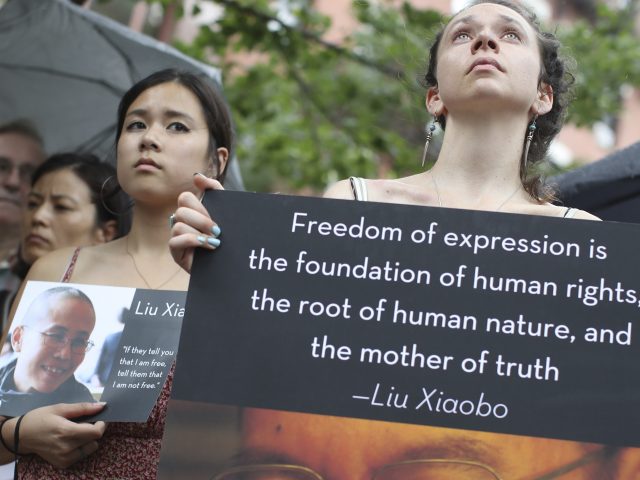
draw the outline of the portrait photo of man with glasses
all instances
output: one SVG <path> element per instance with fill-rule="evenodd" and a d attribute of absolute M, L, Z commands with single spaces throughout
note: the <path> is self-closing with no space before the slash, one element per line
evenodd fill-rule
<path fill-rule="evenodd" d="M 16 358 L 0 368 L 0 408 L 8 414 L 18 415 L 34 408 L 57 403 L 88 402 L 95 401 L 88 388 L 75 378 L 74 374 L 93 344 L 90 338 L 96 323 L 96 315 L 93 304 L 88 296 L 77 288 L 62 286 L 48 289 L 38 295 L 29 306 L 21 324 L 14 328 L 11 335 L 11 343 Z"/>
<path fill-rule="evenodd" d="M 238 409 L 239 447 L 221 467 L 212 469 L 206 478 L 210 480 L 495 480 L 637 480 L 640 476 L 640 449 L 619 447 L 572 441 L 503 434 L 302 413 L 250 408 Z M 194 475 L 189 478 L 205 478 Z"/>

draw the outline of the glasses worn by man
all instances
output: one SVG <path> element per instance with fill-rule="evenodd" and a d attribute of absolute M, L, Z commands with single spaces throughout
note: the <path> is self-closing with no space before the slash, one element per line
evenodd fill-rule
<path fill-rule="evenodd" d="M 53 349 L 62 349 L 67 347 L 65 346 L 69 343 L 71 352 L 75 354 L 83 354 L 89 351 L 94 346 L 94 342 L 83 337 L 73 338 L 67 337 L 64 333 L 58 332 L 39 332 L 42 337 L 43 346 Z"/>

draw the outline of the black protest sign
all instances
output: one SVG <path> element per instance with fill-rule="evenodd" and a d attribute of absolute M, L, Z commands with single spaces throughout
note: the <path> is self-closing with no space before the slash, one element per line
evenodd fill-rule
<path fill-rule="evenodd" d="M 35 408 L 51 404 L 102 401 L 107 403 L 105 409 L 91 420 L 124 421 L 146 421 L 161 391 L 174 360 L 180 335 L 186 292 L 139 290 L 132 288 L 50 282 L 29 282 L 24 291 L 10 330 L 14 353 L 0 361 L 0 415 L 21 415 Z"/>
<path fill-rule="evenodd" d="M 223 228 L 222 245 L 216 252 L 199 251 L 193 268 L 173 395 L 177 399 L 345 416 L 621 445 L 640 445 L 640 432 L 628 426 L 640 424 L 638 375 L 640 354 L 635 337 L 640 301 L 636 248 L 640 238 L 639 226 L 532 216 L 230 192 L 208 192 L 204 202 Z"/>
<path fill-rule="evenodd" d="M 173 365 L 179 342 L 186 292 L 154 290 L 136 290 L 130 309 L 128 319 L 119 342 L 115 359 L 105 386 L 102 401 L 107 402 L 107 409 L 93 419 L 136 422 L 146 421 L 163 387 L 170 369 Z"/>

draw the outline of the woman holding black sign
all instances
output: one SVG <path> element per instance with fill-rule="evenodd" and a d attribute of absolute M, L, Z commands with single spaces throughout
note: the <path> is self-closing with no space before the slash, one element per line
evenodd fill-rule
<path fill-rule="evenodd" d="M 437 124 L 444 130 L 444 137 L 438 160 L 430 170 L 406 178 L 367 180 L 354 177 L 334 184 L 325 193 L 324 197 L 515 213 L 597 220 L 588 212 L 552 205 L 553 194 L 535 171 L 543 161 L 549 145 L 562 126 L 566 111 L 572 79 L 565 62 L 559 55 L 560 43 L 552 34 L 542 32 L 533 14 L 512 1 L 477 1 L 455 16 L 437 36 L 431 48 L 428 70 L 423 80 L 427 87 L 426 107 L 433 119 L 427 130 L 427 138 L 423 154 L 423 162 Z M 170 244 L 176 261 L 189 272 L 194 247 L 216 248 L 202 239 L 209 237 L 214 224 L 196 196 L 186 193 L 179 198 L 180 207 L 176 212 L 177 223 Z M 218 182 L 196 179 L 197 189 L 221 188 Z"/>
<path fill-rule="evenodd" d="M 168 237 L 167 218 L 174 211 L 178 194 L 186 189 L 197 193 L 192 184 L 193 172 L 222 181 L 231 149 L 233 137 L 230 115 L 221 95 L 194 74 L 173 70 L 164 70 L 151 75 L 136 84 L 123 96 L 118 109 L 116 142 L 117 150 L 117 181 L 134 201 L 132 227 L 127 236 L 106 244 L 82 249 L 58 250 L 38 260 L 30 270 L 26 280 L 59 281 L 164 290 L 187 290 L 188 274 L 174 264 L 167 246 Z M 104 407 L 104 403 L 59 404 L 34 410 L 19 418 L 0 420 L 0 435 L 4 446 L 0 448 L 0 457 L 6 464 L 19 454 L 18 468 L 19 478 L 120 478 L 155 479 L 172 377 L 171 372 L 147 423 L 77 423 L 73 419 L 96 414 Z M 112 186 L 105 182 L 105 190 Z"/>
<path fill-rule="evenodd" d="M 429 67 L 425 79 L 428 90 L 425 104 L 434 121 L 428 129 L 424 155 L 437 122 L 445 132 L 437 164 L 427 172 L 396 180 L 366 180 L 354 178 L 336 183 L 327 190 L 325 197 L 385 202 L 597 220 L 587 212 L 551 205 L 552 194 L 533 171 L 542 162 L 550 142 L 559 131 L 565 113 L 571 77 L 558 53 L 560 45 L 552 34 L 542 32 L 534 16 L 513 1 L 478 1 L 455 16 L 438 35 L 430 53 Z M 219 480 L 274 476 L 282 479 L 428 478 L 500 480 L 509 478 L 632 479 L 640 474 L 640 456 L 635 449 L 620 450 L 578 442 L 397 424 L 247 408 L 242 410 L 243 448 L 239 458 L 247 460 L 213 476 Z M 215 248 L 205 241 L 216 226 L 194 193 L 181 194 L 170 244 L 174 258 L 187 272 L 191 269 L 194 247 Z M 222 188 L 217 182 L 196 177 L 195 184 L 199 190 Z"/>

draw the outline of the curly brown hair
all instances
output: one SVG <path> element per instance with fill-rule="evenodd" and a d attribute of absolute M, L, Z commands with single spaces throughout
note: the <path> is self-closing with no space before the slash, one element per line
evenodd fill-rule
<path fill-rule="evenodd" d="M 530 147 L 526 163 L 523 155 L 520 164 L 520 176 L 524 189 L 535 199 L 540 202 L 549 201 L 554 199 L 553 191 L 543 183 L 542 175 L 538 171 L 541 164 L 545 159 L 550 143 L 560 130 L 564 122 L 568 106 L 572 99 L 572 86 L 575 78 L 571 72 L 572 59 L 560 54 L 561 44 L 553 33 L 543 31 L 535 14 L 520 4 L 510 0 L 475 0 L 468 7 L 486 3 L 501 5 L 511 9 L 524 18 L 532 27 L 536 33 L 541 54 L 541 69 L 538 81 L 551 86 L 554 96 L 552 109 L 546 114 L 537 118 L 536 123 L 536 129 Z M 437 56 L 439 47 L 446 25 L 437 34 L 429 52 L 428 69 L 423 79 L 424 87 L 437 87 Z M 438 119 L 442 128 L 445 128 L 446 120 L 442 114 Z"/>

